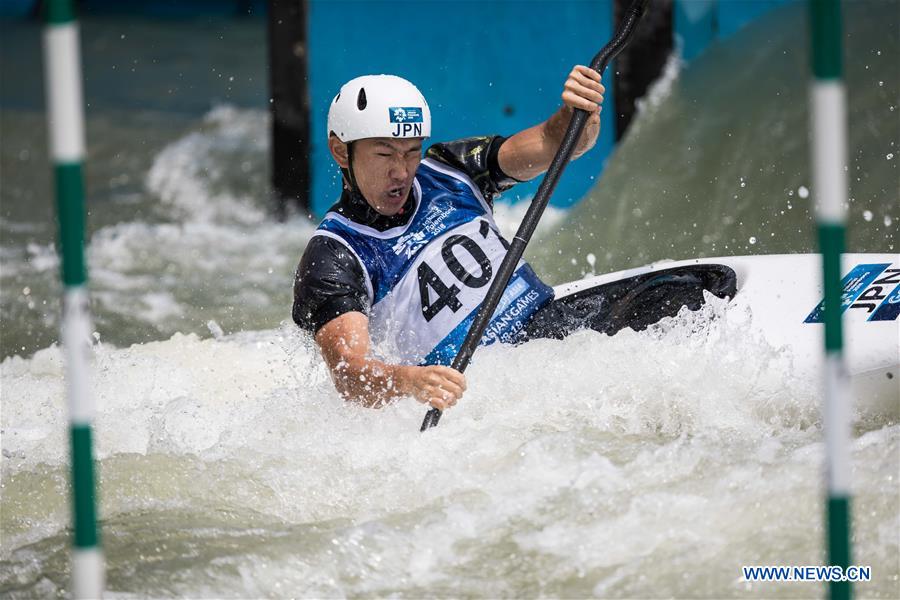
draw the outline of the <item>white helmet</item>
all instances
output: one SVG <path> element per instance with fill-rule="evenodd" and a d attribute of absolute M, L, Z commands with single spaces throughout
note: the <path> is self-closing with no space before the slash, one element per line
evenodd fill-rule
<path fill-rule="evenodd" d="M 355 78 L 343 85 L 330 105 L 327 122 L 329 136 L 333 131 L 341 141 L 346 143 L 367 138 L 420 138 L 429 137 L 431 132 L 431 117 L 428 105 L 420 91 L 409 81 L 393 75 L 368 75 Z"/>

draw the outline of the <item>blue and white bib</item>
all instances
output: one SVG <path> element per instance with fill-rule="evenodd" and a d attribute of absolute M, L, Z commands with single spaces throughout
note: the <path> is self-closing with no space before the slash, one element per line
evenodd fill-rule
<path fill-rule="evenodd" d="M 333 238 L 345 244 L 363 267 L 370 303 L 369 328 L 372 341 L 384 356 L 408 364 L 451 364 L 505 255 L 507 243 L 501 237 L 490 209 L 479 190 L 465 174 L 433 159 L 423 159 L 417 171 L 412 190 L 417 208 L 407 225 L 382 231 L 356 223 L 335 212 L 328 213 L 314 234 Z M 535 312 L 553 299 L 553 289 L 540 281 L 528 264 L 520 260 L 481 341 L 483 346 L 497 341 L 512 342 Z"/>

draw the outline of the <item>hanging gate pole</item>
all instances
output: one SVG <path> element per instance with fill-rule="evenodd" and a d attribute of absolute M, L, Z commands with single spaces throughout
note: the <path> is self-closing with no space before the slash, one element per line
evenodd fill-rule
<path fill-rule="evenodd" d="M 91 325 L 84 246 L 84 190 L 82 168 L 85 144 L 80 62 L 79 36 L 71 0 L 46 0 L 46 18 L 44 35 L 45 77 L 51 155 L 54 163 L 62 279 L 64 290 L 61 334 L 65 357 L 67 397 L 69 401 L 74 541 L 72 566 L 73 594 L 75 598 L 100 598 L 104 585 L 104 564 L 98 534 L 92 443 L 92 424 L 94 409 L 89 383 L 90 341 Z"/>
<path fill-rule="evenodd" d="M 846 163 L 847 151 L 846 93 L 842 78 L 841 12 L 839 0 L 810 0 L 813 83 L 811 87 L 811 131 L 813 191 L 816 202 L 816 217 L 823 268 L 825 338 L 823 427 L 825 432 L 827 497 L 826 531 L 828 564 L 842 567 L 845 573 L 851 561 L 850 466 L 850 397 L 848 391 L 848 380 L 843 354 L 842 315 L 841 255 L 844 251 L 847 189 Z M 849 581 L 830 581 L 829 594 L 832 599 L 848 599 L 852 597 L 852 587 Z"/>

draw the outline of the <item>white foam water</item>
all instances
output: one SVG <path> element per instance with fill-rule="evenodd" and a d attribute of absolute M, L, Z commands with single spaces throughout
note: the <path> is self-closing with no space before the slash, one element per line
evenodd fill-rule
<path fill-rule="evenodd" d="M 515 348 L 495 346 L 480 349 L 467 375 L 470 390 L 433 431 L 418 433 L 425 408 L 409 398 L 375 411 L 341 401 L 311 340 L 291 326 L 204 339 L 190 334 L 124 348 L 96 345 L 93 381 L 97 400 L 96 441 L 110 590 L 114 596 L 319 597 L 373 596 L 734 597 L 790 597 L 823 593 L 817 584 L 764 584 L 741 581 L 743 564 L 823 564 L 822 439 L 816 383 L 796 378 L 786 350 L 768 347 L 753 327 L 752 316 L 712 299 L 700 312 L 685 311 L 643 332 L 624 331 L 612 337 L 584 330 L 564 340 L 536 340 Z M 65 588 L 67 535 L 66 430 L 61 357 L 56 347 L 2 362 L 3 507 L 0 588 L 12 596 L 53 594 Z M 853 454 L 855 560 L 872 566 L 873 581 L 858 588 L 863 597 L 895 597 L 898 589 L 900 413 L 871 415 L 865 405 L 856 408 Z"/>

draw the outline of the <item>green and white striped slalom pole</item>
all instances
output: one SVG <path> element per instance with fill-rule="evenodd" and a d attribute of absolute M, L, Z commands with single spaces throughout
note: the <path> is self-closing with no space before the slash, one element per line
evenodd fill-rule
<path fill-rule="evenodd" d="M 77 598 L 100 598 L 104 585 L 104 562 L 99 543 L 92 444 L 92 424 L 94 409 L 89 383 L 91 321 L 89 312 L 86 263 L 84 253 L 85 221 L 84 190 L 81 162 L 84 156 L 84 123 L 78 31 L 71 0 L 45 0 L 46 24 L 44 35 L 45 78 L 51 150 L 55 173 L 61 268 L 64 291 L 61 335 L 65 355 L 67 392 L 69 402 L 74 540 L 72 567 L 73 595 Z"/>
<path fill-rule="evenodd" d="M 843 356 L 842 313 L 841 256 L 844 250 L 847 188 L 846 164 L 847 142 L 846 92 L 842 77 L 841 13 L 839 0 L 810 0 L 813 81 L 811 90 L 812 166 L 817 225 L 823 268 L 825 342 L 823 423 L 826 449 L 827 509 L 826 523 L 828 563 L 846 569 L 851 562 L 850 465 L 850 401 L 848 379 Z M 831 581 L 829 585 L 829 596 L 834 600 L 852 598 L 852 588 L 849 582 Z"/>

